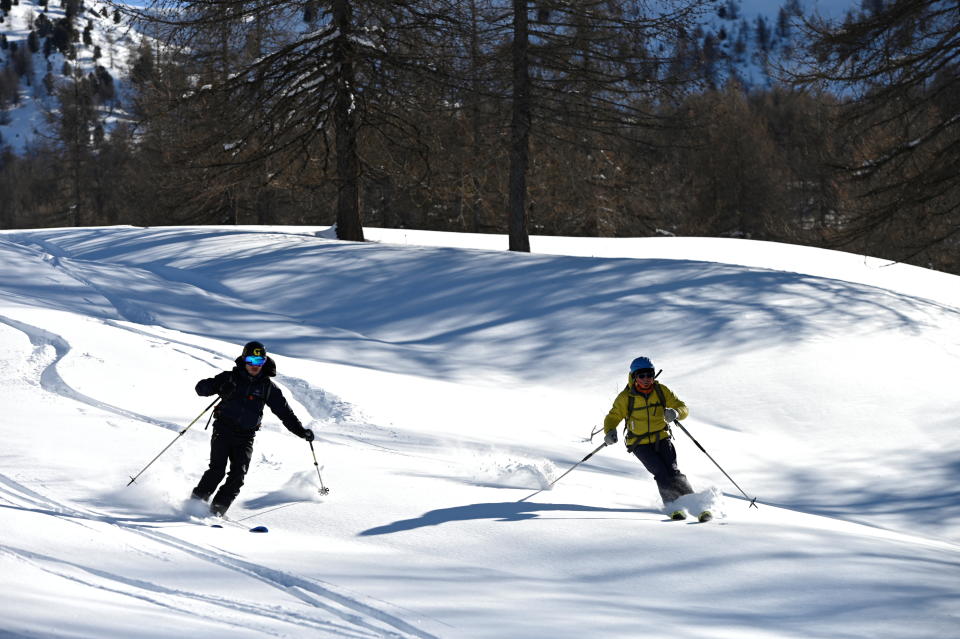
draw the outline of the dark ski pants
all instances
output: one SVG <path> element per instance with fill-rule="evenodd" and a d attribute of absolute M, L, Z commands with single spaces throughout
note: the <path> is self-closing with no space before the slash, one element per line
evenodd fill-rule
<path fill-rule="evenodd" d="M 211 511 L 221 515 L 227 510 L 237 496 L 242 486 L 252 458 L 254 434 L 237 434 L 214 428 L 211 440 L 211 450 L 209 466 L 192 492 L 192 496 L 205 501 L 209 499 L 226 474 L 226 480 L 217 492 L 211 504 Z M 228 460 L 230 465 L 228 475 L 226 469 Z"/>
<path fill-rule="evenodd" d="M 667 438 L 654 443 L 634 446 L 631 451 L 654 477 L 662 500 L 665 505 L 684 495 L 691 494 L 693 490 L 684 474 L 678 468 L 676 451 L 671 439 Z"/>

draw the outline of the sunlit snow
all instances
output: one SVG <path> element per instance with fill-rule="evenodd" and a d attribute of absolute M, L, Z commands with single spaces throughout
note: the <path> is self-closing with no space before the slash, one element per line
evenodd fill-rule
<path fill-rule="evenodd" d="M 0 637 L 170 638 L 318 637 L 571 638 L 595 637 L 901 639 L 953 636 L 960 617 L 960 464 L 960 394 L 960 281 L 958 277 L 836 252 L 751 241 L 680 238 L 612 239 L 532 238 L 533 254 L 508 253 L 506 238 L 366 228 L 367 244 L 340 242 L 318 228 L 112 228 L 0 231 L 0 357 L 4 411 L 0 429 Z M 185 501 L 206 465 L 210 434 L 204 417 L 180 435 L 211 401 L 192 390 L 198 380 L 230 367 L 249 339 L 262 340 L 278 363 L 278 382 L 302 421 L 316 432 L 317 467 L 307 447 L 268 412 L 246 483 L 221 529 Z M 637 355 L 648 355 L 692 412 L 684 426 L 760 507 L 754 508 L 684 433 L 675 434 L 681 465 L 697 491 L 683 506 L 715 510 L 712 523 L 668 521 L 652 480 L 621 444 L 603 449 L 551 487 L 553 481 L 601 443 L 590 437 L 625 382 L 628 363 Z M 172 441 L 171 447 L 128 488 L 130 479 Z M 269 527 L 266 536 L 247 532 L 255 524 Z M 320 496 L 318 470 L 330 494 Z"/>

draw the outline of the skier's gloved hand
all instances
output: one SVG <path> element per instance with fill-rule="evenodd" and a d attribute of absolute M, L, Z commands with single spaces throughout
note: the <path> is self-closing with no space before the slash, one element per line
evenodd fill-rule
<path fill-rule="evenodd" d="M 667 408 L 663 410 L 663 415 L 665 422 L 670 423 L 674 422 L 678 417 L 678 413 L 675 409 L 671 408 Z"/>
<path fill-rule="evenodd" d="M 303 438 L 308 442 L 313 442 L 315 437 L 313 431 L 310 429 L 304 429 L 304 433 Z"/>
<path fill-rule="evenodd" d="M 217 390 L 217 394 L 224 398 L 230 396 L 236 389 L 236 383 L 230 378 L 226 378 L 219 386 Z"/>
<path fill-rule="evenodd" d="M 618 440 L 618 436 L 616 428 L 606 432 L 604 437 L 604 441 L 606 445 L 610 445 L 615 444 Z"/>

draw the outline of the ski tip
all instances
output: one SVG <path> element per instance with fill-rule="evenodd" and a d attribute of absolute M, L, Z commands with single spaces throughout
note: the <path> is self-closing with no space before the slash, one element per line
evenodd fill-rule
<path fill-rule="evenodd" d="M 209 525 L 214 528 L 223 528 L 223 525 L 218 523 L 214 523 L 214 524 Z"/>
<path fill-rule="evenodd" d="M 709 510 L 705 510 L 700 513 L 698 517 L 698 521 L 702 523 L 707 522 L 713 519 L 713 514 Z"/>
<path fill-rule="evenodd" d="M 682 510 L 674 510 L 670 515 L 670 520 L 678 521 L 686 519 L 686 513 Z"/>
<path fill-rule="evenodd" d="M 249 529 L 250 532 L 259 533 L 267 533 L 269 529 L 265 526 L 260 525 Z"/>

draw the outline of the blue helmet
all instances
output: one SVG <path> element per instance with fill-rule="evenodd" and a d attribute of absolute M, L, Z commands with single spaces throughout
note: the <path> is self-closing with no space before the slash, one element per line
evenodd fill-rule
<path fill-rule="evenodd" d="M 633 360 L 630 365 L 630 372 L 631 374 L 638 370 L 649 369 L 654 371 L 654 366 L 651 360 L 648 357 L 642 356 Z"/>

